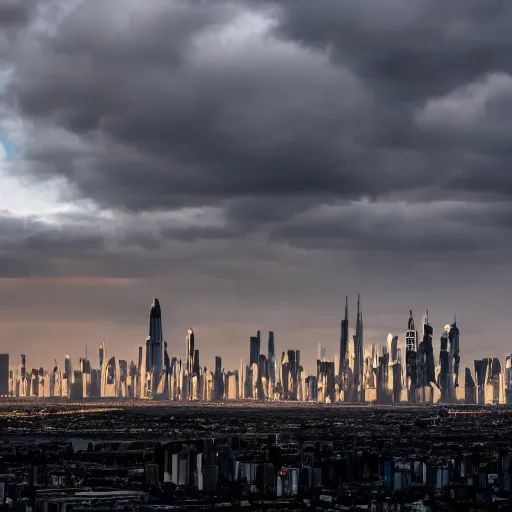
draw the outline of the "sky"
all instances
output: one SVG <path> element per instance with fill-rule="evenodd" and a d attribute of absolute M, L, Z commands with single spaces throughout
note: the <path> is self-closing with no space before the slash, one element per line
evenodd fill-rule
<path fill-rule="evenodd" d="M 104 339 L 108 353 L 133 360 L 148 333 L 148 316 L 153 296 L 161 299 L 164 334 L 171 355 L 184 357 L 187 326 L 193 326 L 203 365 L 212 366 L 214 355 L 222 355 L 224 368 L 235 368 L 249 356 L 249 337 L 260 329 L 266 344 L 268 330 L 274 330 L 277 351 L 299 347 L 306 371 L 313 371 L 319 341 L 330 356 L 339 350 L 340 323 L 347 293 L 351 323 L 355 323 L 357 293 L 361 293 L 366 344 L 384 343 L 390 331 L 403 338 L 411 308 L 419 325 L 425 308 L 435 329 L 435 350 L 444 325 L 456 315 L 461 334 L 462 369 L 478 357 L 501 357 L 512 351 L 509 333 L 512 232 L 512 59 L 512 4 L 477 0 L 312 1 L 308 0 L 3 0 L 0 4 L 0 348 L 16 360 L 26 352 L 30 368 L 62 363 L 65 354 L 80 358 L 87 347 L 91 360 Z"/>

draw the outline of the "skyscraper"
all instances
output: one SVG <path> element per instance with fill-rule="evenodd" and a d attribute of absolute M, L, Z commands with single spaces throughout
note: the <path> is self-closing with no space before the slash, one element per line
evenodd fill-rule
<path fill-rule="evenodd" d="M 471 374 L 470 368 L 466 367 L 465 370 L 465 404 L 476 404 L 476 388 L 474 380 Z"/>
<path fill-rule="evenodd" d="M 198 375 L 200 372 L 200 359 L 199 350 L 195 348 L 194 352 L 193 359 L 192 371 L 193 375 Z"/>
<path fill-rule="evenodd" d="M 22 382 L 26 380 L 26 356 L 25 354 L 21 354 L 20 359 L 20 378 L 22 381 Z"/>
<path fill-rule="evenodd" d="M 425 317 L 424 332 L 424 336 L 423 341 L 426 358 L 426 371 L 427 383 L 431 383 L 435 382 L 435 365 L 433 347 L 433 328 L 429 322 L 428 315 L 428 310 Z"/>
<path fill-rule="evenodd" d="M 105 342 L 103 341 L 98 350 L 99 364 L 100 369 L 103 365 L 103 363 L 105 355 Z"/>
<path fill-rule="evenodd" d="M 167 373 L 170 367 L 170 360 L 167 349 L 167 342 L 164 341 L 164 368 Z"/>
<path fill-rule="evenodd" d="M 512 354 L 506 356 L 505 371 L 505 399 L 507 404 L 512 404 Z"/>
<path fill-rule="evenodd" d="M 214 379 L 213 386 L 213 400 L 223 400 L 224 396 L 224 384 L 222 370 L 222 361 L 221 357 L 217 356 L 215 358 L 215 371 L 213 381 Z"/>
<path fill-rule="evenodd" d="M 441 392 L 441 400 L 446 403 L 453 403 L 456 399 L 456 390 L 459 385 L 458 381 L 460 357 L 459 352 L 459 329 L 457 328 L 455 318 L 454 323 L 450 325 L 446 325 L 440 340 L 441 343 L 439 360 L 440 368 L 440 372 L 438 380 L 438 386 Z"/>
<path fill-rule="evenodd" d="M 435 383 L 435 366 L 432 341 L 433 335 L 433 329 L 429 322 L 428 313 L 427 309 L 424 319 L 424 330 L 423 338 L 419 345 L 417 353 L 417 383 L 419 390 L 417 393 L 417 397 L 420 402 L 431 402 L 433 398 L 432 391 L 433 393 L 432 383 Z"/>
<path fill-rule="evenodd" d="M 249 363 L 251 367 L 254 364 L 258 364 L 260 351 L 260 331 L 258 331 L 258 335 L 256 336 L 251 336 L 250 339 L 250 361 Z"/>
<path fill-rule="evenodd" d="M 345 311 L 345 315 L 343 320 L 341 320 L 340 347 L 339 369 L 340 387 L 342 390 L 346 390 L 346 375 L 347 365 L 346 361 L 349 336 L 348 304 L 348 295 L 346 296 Z"/>
<path fill-rule="evenodd" d="M 8 395 L 9 391 L 9 354 L 0 354 L 0 396 L 4 395 Z"/>
<path fill-rule="evenodd" d="M 268 347 L 268 357 L 269 383 L 269 396 L 273 398 L 274 389 L 276 381 L 276 368 L 275 351 L 274 332 L 270 330 L 269 334 Z"/>
<path fill-rule="evenodd" d="M 65 358 L 65 363 L 64 368 L 65 366 L 65 372 L 66 376 L 70 382 L 72 379 L 72 374 L 73 374 L 71 357 L 68 355 L 66 355 Z"/>
<path fill-rule="evenodd" d="M 187 332 L 186 343 L 186 370 L 191 377 L 193 373 L 194 361 L 194 350 L 195 340 L 194 333 L 192 327 L 189 327 Z"/>
<path fill-rule="evenodd" d="M 334 403 L 335 399 L 335 366 L 333 361 L 321 360 L 317 360 L 317 377 L 316 381 L 318 386 L 318 391 L 321 391 L 320 397 L 322 402 Z M 292 399 L 296 399 L 296 395 L 295 397 Z"/>
<path fill-rule="evenodd" d="M 438 386 L 441 392 L 441 400 L 446 403 L 450 403 L 453 398 L 452 380 L 451 361 L 450 354 L 448 350 L 448 341 L 450 326 L 446 325 L 440 340 L 440 352 L 439 357 L 440 373 L 438 379 Z"/>
<path fill-rule="evenodd" d="M 274 333 L 273 331 L 269 331 L 268 348 L 268 360 L 271 361 L 275 359 L 275 350 L 274 337 Z"/>
<path fill-rule="evenodd" d="M 363 384 L 363 365 L 364 361 L 363 348 L 363 327 L 362 312 L 360 308 L 360 296 L 358 293 L 357 319 L 356 324 L 356 333 L 354 337 L 354 351 L 355 355 L 354 366 L 354 389 L 356 393 L 356 401 L 364 400 L 363 394 L 364 392 L 362 384 Z"/>
<path fill-rule="evenodd" d="M 147 340 L 147 366 L 149 370 L 154 372 L 154 375 L 159 377 L 162 371 L 163 365 L 163 343 L 162 322 L 161 307 L 158 299 L 154 297 L 150 313 L 149 336 Z M 156 383 L 159 379 L 155 378 L 151 380 Z"/>
<path fill-rule="evenodd" d="M 450 357 L 452 360 L 452 372 L 453 384 L 455 391 L 459 384 L 458 380 L 459 378 L 460 352 L 459 341 L 459 330 L 456 324 L 456 319 L 454 314 L 454 321 L 450 328 L 448 336 L 450 345 Z"/>
<path fill-rule="evenodd" d="M 415 401 L 415 390 L 417 386 L 417 360 L 418 338 L 418 331 L 415 329 L 415 325 L 413 317 L 412 310 L 410 310 L 410 314 L 408 322 L 408 327 L 406 333 L 406 379 L 407 397 L 408 401 Z"/>

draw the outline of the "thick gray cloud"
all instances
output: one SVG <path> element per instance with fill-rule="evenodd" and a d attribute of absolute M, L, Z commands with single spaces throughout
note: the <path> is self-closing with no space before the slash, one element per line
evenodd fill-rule
<path fill-rule="evenodd" d="M 455 193 L 461 190 L 480 190 L 484 185 L 487 190 L 509 194 L 512 180 L 508 171 L 509 141 L 512 125 L 509 114 L 512 68 L 508 54 L 512 46 L 512 36 L 507 28 L 512 20 L 512 8 L 506 4 L 494 3 L 485 5 L 476 1 L 447 3 L 436 1 L 407 2 L 400 0 L 378 5 L 365 1 L 350 5 L 327 1 L 316 4 L 300 0 L 284 2 L 276 32 L 285 40 L 293 40 L 306 48 L 316 48 L 327 53 L 331 61 L 352 70 L 373 93 L 379 108 L 372 119 L 372 129 L 369 135 L 369 150 L 382 146 L 389 148 L 396 158 L 395 167 L 400 167 L 400 155 L 404 148 L 411 148 L 420 152 L 430 167 L 430 180 L 441 189 L 449 183 Z M 400 174 L 414 173 L 414 168 Z"/>
<path fill-rule="evenodd" d="M 0 6 L 0 27 L 7 28 L 24 26 L 30 21 L 35 9 L 35 2 L 32 0 L 3 0 Z"/>
<path fill-rule="evenodd" d="M 512 190 L 512 180 L 507 170 L 512 80 L 507 51 L 511 38 L 507 29 L 512 9 L 470 2 L 450 6 L 437 2 L 406 2 L 397 0 L 384 7 L 362 2 L 352 6 L 333 2 L 221 2 L 213 6 L 205 2 L 152 0 L 143 6 L 136 2 L 77 2 L 52 25 L 51 10 L 46 13 L 47 30 L 30 30 L 13 63 L 13 78 L 3 97 L 4 103 L 21 114 L 26 124 L 22 158 L 11 168 L 39 179 L 64 178 L 69 183 L 68 194 L 88 198 L 105 208 L 144 211 L 212 206 L 219 209 L 224 222 L 191 230 L 162 229 L 158 235 L 192 239 L 212 237 L 231 238 L 253 234 L 271 240 L 306 246 L 310 243 L 351 248 L 392 245 L 406 237 L 417 251 L 444 245 L 461 250 L 503 243 L 499 230 L 487 230 L 481 240 L 472 229 L 482 223 L 501 225 L 497 209 L 485 203 Z M 425 234 L 435 225 L 439 238 L 430 242 L 434 234 L 410 236 L 423 211 L 429 217 L 420 231 Z M 403 214 L 389 214 L 389 208 L 399 211 L 407 202 L 413 221 Z M 475 224 L 472 215 L 474 202 L 481 203 L 482 215 Z M 454 211 L 438 206 L 442 200 L 460 201 Z M 31 18 L 28 14 L 15 18 L 28 26 Z M 13 2 L 8 12 L 22 9 Z"/>
<path fill-rule="evenodd" d="M 364 83 L 348 68 L 330 65 L 323 52 L 304 50 L 270 36 L 273 21 L 267 10 L 252 12 L 230 4 L 212 6 L 197 2 L 178 2 L 170 9 L 168 3 L 150 2 L 142 12 L 125 3 L 104 11 L 101 3 L 85 2 L 69 15 L 51 36 L 40 37 L 40 44 L 22 56 L 8 97 L 17 110 L 35 123 L 34 139 L 27 152 L 31 172 L 39 176 L 64 175 L 76 185 L 78 192 L 105 204 L 140 209 L 245 196 L 320 195 L 356 198 L 363 194 L 375 195 L 389 190 L 420 185 L 429 179 L 421 155 L 404 156 L 418 161 L 409 178 L 399 177 L 392 171 L 397 157 L 377 152 L 369 153 L 359 140 L 370 128 L 374 99 Z M 59 143 L 45 144 L 40 134 L 50 123 L 79 136 L 84 146 L 59 147 Z"/>
<path fill-rule="evenodd" d="M 484 9 L 477 2 L 448 7 L 438 2 L 393 2 L 385 8 L 363 2 L 352 6 L 326 1 L 318 5 L 306 2 L 250 3 L 219 2 L 213 8 L 209 3 L 184 1 L 170 3 L 154 0 L 143 5 L 127 2 L 82 2 L 52 31 L 41 35 L 20 54 L 7 98 L 35 127 L 26 151 L 28 171 L 39 177 L 66 176 L 80 195 L 91 197 L 103 205 L 139 210 L 211 203 L 240 196 L 311 197 L 312 202 L 343 198 L 377 197 L 395 192 L 425 190 L 427 194 L 444 194 L 447 182 L 459 190 L 470 190 L 491 167 L 500 193 L 504 191 L 499 175 L 505 175 L 510 117 L 505 114 L 511 82 L 508 56 L 510 7 Z M 56 125 L 77 139 L 72 147 L 44 139 L 43 131 Z"/>
<path fill-rule="evenodd" d="M 254 1 L 132 0 L 9 2 L 0 5 L 0 27 L 7 27 L 9 37 L 0 36 L 0 54 L 9 69 L 6 88 L 0 84 L 0 114 L 18 120 L 20 131 L 15 156 L 4 168 L 34 185 L 57 179 L 64 201 L 88 206 L 48 217 L 0 215 L 0 277 L 83 277 L 127 280 L 108 300 L 130 293 L 153 294 L 143 281 L 169 286 L 161 292 L 168 301 L 181 300 L 175 315 L 182 317 L 200 295 L 196 314 L 208 325 L 225 322 L 223 336 L 229 336 L 228 324 L 240 318 L 245 327 L 269 317 L 283 329 L 290 311 L 311 312 L 315 329 L 337 318 L 336 297 L 359 290 L 391 305 L 391 290 L 402 296 L 395 306 L 402 311 L 438 302 L 438 312 L 466 307 L 474 313 L 479 290 L 491 294 L 498 288 L 510 252 L 512 175 L 509 171 L 512 85 L 511 46 L 512 7 L 496 3 L 393 0 L 387 3 L 294 0 Z M 374 306 L 375 330 L 402 328 L 390 305 L 381 312 Z M 122 310 L 97 305 L 86 308 L 92 318 L 108 311 L 121 320 Z M 73 296 L 99 297 L 101 284 L 83 293 L 75 282 Z M 470 312 L 465 319 L 473 330 L 472 346 L 477 348 L 480 331 Z M 298 314 L 291 322 L 303 322 L 308 315 Z M 129 319 L 140 305 L 133 303 Z"/>
<path fill-rule="evenodd" d="M 512 17 L 512 7 L 505 3 L 483 4 L 477 0 L 447 2 L 422 0 L 411 2 L 399 0 L 378 4 L 368 0 L 350 4 L 341 4 L 335 0 L 328 0 L 315 4 L 306 0 L 283 0 L 278 33 L 287 40 L 292 39 L 304 45 L 318 48 L 328 52 L 332 60 L 352 69 L 360 76 L 366 78 L 380 94 L 392 97 L 397 103 L 441 95 L 463 84 L 472 82 L 490 71 L 511 72 L 511 66 L 508 54 L 512 40 L 508 27 Z"/>
<path fill-rule="evenodd" d="M 17 45 L 19 33 L 26 27 L 36 14 L 36 0 L 3 0 L 0 4 L 0 72 L 1 72 L 6 60 L 11 58 Z"/>

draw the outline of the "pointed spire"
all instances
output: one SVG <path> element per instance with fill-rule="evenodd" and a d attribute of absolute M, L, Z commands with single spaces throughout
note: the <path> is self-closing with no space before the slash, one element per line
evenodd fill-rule
<path fill-rule="evenodd" d="M 456 315 L 454 312 L 454 316 L 453 325 L 456 326 Z"/>
<path fill-rule="evenodd" d="M 412 310 L 410 310 L 410 314 L 408 322 L 408 330 L 410 330 L 414 331 L 415 329 L 415 324 L 414 322 Z"/>
<path fill-rule="evenodd" d="M 348 295 L 346 295 L 345 313 L 345 320 L 348 320 Z"/>
<path fill-rule="evenodd" d="M 360 312 L 360 294 L 358 294 L 357 311 L 357 319 L 359 320 L 361 315 Z"/>

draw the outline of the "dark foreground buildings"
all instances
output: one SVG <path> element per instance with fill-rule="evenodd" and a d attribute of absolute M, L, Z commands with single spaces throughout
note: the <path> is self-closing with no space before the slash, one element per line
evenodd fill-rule
<path fill-rule="evenodd" d="M 13 404 L 0 404 L 0 510 L 55 512 L 198 510 L 203 508 L 221 510 L 364 510 L 376 512 L 459 510 L 510 510 L 512 474 L 512 412 L 506 409 L 423 407 L 416 408 L 313 406 L 276 407 L 152 406 L 120 407 L 102 403 L 84 414 L 79 406 L 58 406 L 16 405 L 17 414 L 9 416 Z"/>

